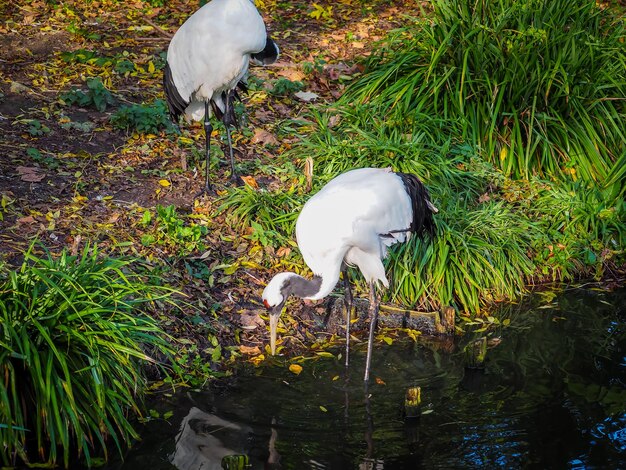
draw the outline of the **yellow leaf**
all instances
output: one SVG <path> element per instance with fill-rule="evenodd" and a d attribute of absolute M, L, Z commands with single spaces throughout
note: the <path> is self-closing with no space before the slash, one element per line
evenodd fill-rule
<path fill-rule="evenodd" d="M 297 364 L 292 364 L 289 366 L 289 370 L 293 373 L 297 375 L 299 375 L 302 371 L 303 367 Z"/>
<path fill-rule="evenodd" d="M 341 376 L 337 375 L 333 377 L 332 380 L 333 381 L 335 381 L 339 379 L 340 377 Z"/>
<path fill-rule="evenodd" d="M 324 357 L 333 358 L 335 357 L 332 353 L 324 351 L 320 352 L 315 353 L 319 356 Z"/>
<path fill-rule="evenodd" d="M 250 358 L 249 361 L 250 362 L 257 366 L 262 362 L 265 360 L 265 356 L 263 354 L 259 354 L 261 355 L 255 356 Z"/>
<path fill-rule="evenodd" d="M 327 408 L 323 407 L 325 406 L 320 405 L 319 407 L 321 411 L 326 412 L 328 411 Z"/>
<path fill-rule="evenodd" d="M 506 147 L 503 147 L 500 152 L 500 160 L 502 161 L 507 158 L 508 151 Z"/>
<path fill-rule="evenodd" d="M 159 179 L 159 184 L 164 187 L 169 187 L 171 184 L 168 180 L 162 179 L 160 181 Z"/>
<path fill-rule="evenodd" d="M 151 60 L 148 65 L 148 72 L 152 74 L 153 73 L 155 72 L 155 66 L 153 62 Z"/>

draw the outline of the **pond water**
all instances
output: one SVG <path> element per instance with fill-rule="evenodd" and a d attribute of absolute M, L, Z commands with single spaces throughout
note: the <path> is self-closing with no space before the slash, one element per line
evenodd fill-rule
<path fill-rule="evenodd" d="M 391 346 L 380 344 L 374 350 L 371 382 L 366 391 L 363 383 L 364 345 L 355 348 L 347 375 L 341 360 L 325 358 L 303 363 L 303 371 L 297 376 L 288 370 L 287 360 L 277 359 L 273 365 L 245 370 L 229 382 L 203 392 L 187 392 L 149 404 L 161 413 L 174 412 L 167 420 L 153 420 L 141 429 L 142 439 L 126 456 L 124 462 L 112 462 L 108 469 L 170 469 L 191 470 L 220 468 L 224 455 L 247 454 L 251 468 L 319 469 L 510 468 L 626 468 L 626 287 L 610 292 L 597 289 L 570 289 L 554 294 L 550 292 L 530 296 L 522 303 L 504 307 L 499 318 L 511 320 L 509 325 L 443 342 L 424 339 L 395 341 Z M 485 334 L 490 340 L 484 369 L 465 368 L 464 345 Z M 421 386 L 422 403 L 418 419 L 403 418 L 403 403 L 407 387 Z"/>

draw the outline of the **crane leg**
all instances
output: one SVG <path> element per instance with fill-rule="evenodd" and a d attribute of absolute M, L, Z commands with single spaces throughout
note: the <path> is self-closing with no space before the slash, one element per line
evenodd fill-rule
<path fill-rule="evenodd" d="M 370 328 L 366 362 L 364 379 L 365 383 L 369 381 L 371 359 L 374 339 L 374 333 L 378 317 L 378 307 L 379 309 L 378 300 L 376 294 L 376 288 L 374 282 L 370 282 L 370 287 L 369 300 L 370 304 L 369 308 L 370 322 Z"/>
<path fill-rule="evenodd" d="M 346 341 L 345 362 L 345 366 L 348 367 L 349 365 L 349 354 L 350 332 L 350 327 L 352 315 L 352 306 L 353 300 L 351 292 L 350 285 L 347 268 L 342 269 L 344 284 L 344 306 L 346 310 Z"/>
<path fill-rule="evenodd" d="M 232 142 L 230 129 L 230 125 L 225 123 L 225 126 L 229 148 L 230 159 L 231 167 L 231 180 L 235 186 L 239 186 L 243 185 L 243 181 L 237 173 L 235 169 L 234 156 L 232 145 Z"/>
<path fill-rule="evenodd" d="M 205 183 L 204 187 L 196 197 L 200 196 L 204 194 L 211 195 L 213 192 L 212 187 L 210 183 L 209 173 L 210 169 L 210 140 L 213 128 L 210 122 L 209 111 L 209 102 L 205 100 L 204 131 L 205 129 L 205 152 L 206 156 L 205 167 Z"/>

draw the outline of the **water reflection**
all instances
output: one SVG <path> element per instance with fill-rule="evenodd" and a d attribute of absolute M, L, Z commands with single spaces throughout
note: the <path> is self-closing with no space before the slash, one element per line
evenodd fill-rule
<path fill-rule="evenodd" d="M 196 407 L 192 407 L 181 423 L 180 431 L 175 440 L 175 451 L 169 458 L 170 462 L 179 470 L 222 469 L 222 461 L 225 456 L 238 455 L 245 455 L 252 430 L 247 426 L 228 421 L 213 414 L 204 412 Z"/>
<path fill-rule="evenodd" d="M 374 355 L 372 383 L 364 390 L 361 368 L 354 367 L 344 376 L 343 361 L 323 360 L 304 363 L 301 375 L 291 375 L 286 365 L 243 371 L 225 388 L 176 397 L 170 401 L 153 404 L 162 412 L 173 409 L 175 413 L 170 429 L 162 423 L 147 425 L 143 442 L 129 454 L 126 462 L 108 468 L 177 468 L 181 470 L 221 468 L 221 459 L 228 454 L 246 454 L 252 468 L 378 469 L 449 468 L 626 468 L 626 288 L 611 293 L 592 290 L 570 291 L 553 298 L 538 295 L 521 304 L 507 306 L 502 318 L 509 318 L 511 326 L 458 338 L 452 344 L 428 340 L 395 342 L 392 346 L 379 347 Z M 464 345 L 487 334 L 490 346 L 483 369 L 465 368 Z M 406 389 L 417 385 L 422 389 L 422 414 L 415 420 L 404 420 L 402 412 Z M 365 354 L 356 347 L 353 354 Z M 353 365 L 365 363 L 355 358 Z"/>

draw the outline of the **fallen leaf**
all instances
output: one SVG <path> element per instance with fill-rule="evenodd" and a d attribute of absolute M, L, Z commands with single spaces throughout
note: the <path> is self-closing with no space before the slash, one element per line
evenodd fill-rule
<path fill-rule="evenodd" d="M 254 144 L 269 145 L 278 145 L 278 141 L 275 136 L 271 133 L 261 128 L 256 128 L 253 136 L 250 142 Z"/>
<path fill-rule="evenodd" d="M 244 182 L 245 184 L 254 189 L 258 189 L 258 184 L 253 176 L 241 176 L 241 178 Z"/>
<path fill-rule="evenodd" d="M 107 223 L 111 224 L 115 224 L 120 217 L 121 215 L 121 214 L 117 212 L 113 214 L 112 214 L 108 220 Z"/>
<path fill-rule="evenodd" d="M 28 92 L 32 91 L 26 86 L 18 82 L 12 81 L 10 87 L 10 92 L 13 94 L 19 94 L 24 92 Z"/>
<path fill-rule="evenodd" d="M 294 96 L 302 101 L 306 102 L 310 102 L 315 100 L 315 99 L 319 98 L 319 95 L 315 93 L 307 91 L 299 91 L 294 94 Z"/>
<path fill-rule="evenodd" d="M 162 179 L 160 181 L 159 179 L 159 184 L 164 187 L 169 187 L 171 184 L 168 180 Z"/>
<path fill-rule="evenodd" d="M 18 224 L 30 224 L 38 222 L 34 219 L 34 217 L 33 216 L 25 216 L 27 217 L 22 217 L 18 219 L 17 220 Z"/>
<path fill-rule="evenodd" d="M 299 375 L 302 371 L 303 367 L 297 364 L 292 364 L 289 366 L 289 370 L 293 373 L 297 375 Z"/>
<path fill-rule="evenodd" d="M 273 117 L 273 115 L 271 111 L 264 109 L 260 109 L 255 112 L 254 117 L 258 120 L 262 122 L 268 122 L 272 121 Z"/>
<path fill-rule="evenodd" d="M 386 385 L 386 384 L 383 380 L 378 377 L 377 376 L 375 380 L 378 385 Z"/>
<path fill-rule="evenodd" d="M 265 356 L 263 354 L 259 354 L 261 355 L 254 356 L 249 359 L 249 362 L 253 363 L 253 364 L 258 366 L 259 364 L 265 360 Z"/>
<path fill-rule="evenodd" d="M 479 203 L 484 203 L 490 201 L 491 198 L 490 197 L 488 194 L 489 193 L 485 193 L 481 195 L 478 200 Z"/>
<path fill-rule="evenodd" d="M 249 347 L 251 346 L 240 345 L 240 352 L 244 354 L 254 355 L 258 355 L 261 354 L 261 349 L 257 346 Z"/>
<path fill-rule="evenodd" d="M 280 247 L 276 252 L 276 256 L 279 257 L 288 257 L 291 252 L 291 248 L 287 247 Z"/>
<path fill-rule="evenodd" d="M 247 330 L 252 330 L 258 327 L 264 327 L 265 323 L 261 317 L 257 314 L 242 314 L 240 317 L 241 328 Z"/>
<path fill-rule="evenodd" d="M 303 72 L 292 67 L 291 67 L 280 70 L 277 73 L 278 76 L 284 77 L 293 82 L 296 81 L 302 81 L 306 78 Z"/>
<path fill-rule="evenodd" d="M 321 357 L 334 358 L 335 356 L 331 353 L 326 351 L 322 351 L 320 352 L 316 352 L 317 355 Z"/>
<path fill-rule="evenodd" d="M 45 173 L 40 173 L 40 169 L 36 167 L 30 167 L 18 166 L 16 169 L 20 175 L 20 179 L 23 181 L 32 182 L 39 182 L 45 178 Z"/>
<path fill-rule="evenodd" d="M 327 127 L 329 128 L 333 128 L 334 127 L 340 122 L 341 118 L 338 114 L 334 114 L 330 116 Z"/>

